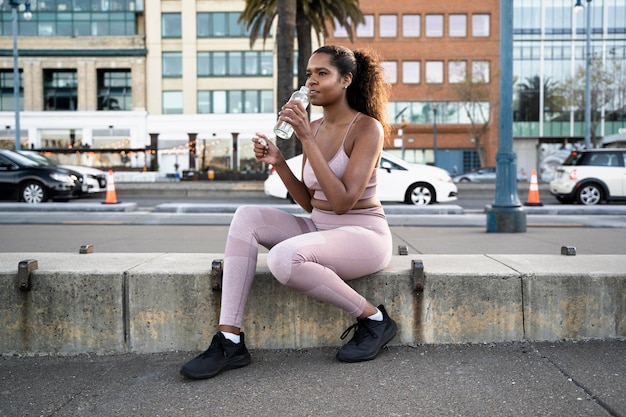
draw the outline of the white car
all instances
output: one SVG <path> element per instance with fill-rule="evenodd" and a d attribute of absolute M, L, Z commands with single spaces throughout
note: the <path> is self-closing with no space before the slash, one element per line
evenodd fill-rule
<path fill-rule="evenodd" d="M 107 173 L 101 170 L 94 168 L 85 166 L 60 164 L 59 162 L 52 158 L 47 157 L 35 151 L 25 150 L 20 150 L 17 152 L 28 158 L 44 165 L 55 166 L 82 174 L 84 181 L 83 193 L 89 194 L 96 193 L 103 193 L 106 191 L 107 177 Z"/>
<path fill-rule="evenodd" d="M 619 201 L 626 201 L 626 150 L 619 148 L 608 148 L 604 149 L 574 150 L 567 159 L 556 170 L 554 179 L 550 183 L 550 192 L 562 203 L 576 202 L 585 205 L 595 205 L 602 202 Z"/>
<path fill-rule="evenodd" d="M 457 187 L 446 170 L 428 165 L 412 164 L 383 151 L 378 174 L 377 197 L 383 202 L 399 202 L 417 205 L 424 205 L 454 201 L 457 199 Z M 272 167 L 269 177 L 264 181 L 264 190 L 266 195 L 293 201 L 289 195 L 285 186 Z M 302 154 L 287 160 L 287 164 L 299 179 L 302 171 Z"/>

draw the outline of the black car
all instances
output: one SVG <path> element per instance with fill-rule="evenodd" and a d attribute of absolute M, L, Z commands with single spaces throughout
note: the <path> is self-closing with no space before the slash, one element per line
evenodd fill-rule
<path fill-rule="evenodd" d="M 38 203 L 50 200 L 68 200 L 79 196 L 82 190 L 82 183 L 81 178 L 67 170 L 55 167 L 42 165 L 15 152 L 8 150 L 0 149 L 0 199 L 23 201 L 29 203 Z"/>

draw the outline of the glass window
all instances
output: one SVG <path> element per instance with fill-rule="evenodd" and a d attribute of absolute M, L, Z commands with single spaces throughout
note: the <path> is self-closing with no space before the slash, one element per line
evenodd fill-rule
<path fill-rule="evenodd" d="M 200 114 L 206 114 L 211 113 L 210 98 L 210 91 L 198 91 L 197 96 L 197 112 Z"/>
<path fill-rule="evenodd" d="M 164 91 L 162 96 L 163 102 L 163 114 L 183 114 L 183 95 L 182 91 Z"/>
<path fill-rule="evenodd" d="M 198 100 L 197 107 L 198 113 L 213 113 L 217 114 L 232 113 L 273 113 L 273 94 L 271 90 L 231 90 L 229 91 L 219 90 L 213 91 L 199 91 L 197 95 Z"/>
<path fill-rule="evenodd" d="M 98 78 L 98 110 L 132 110 L 132 79 L 130 69 L 107 69 L 105 70 L 98 70 L 97 76 Z"/>
<path fill-rule="evenodd" d="M 348 38 L 348 33 L 346 29 L 341 25 L 339 23 L 337 19 L 334 19 L 334 26 L 333 37 L 338 38 Z M 359 32 L 357 27 L 357 36 L 360 36 Z"/>
<path fill-rule="evenodd" d="M 228 113 L 243 113 L 243 99 L 242 101 L 243 96 L 242 91 L 228 91 L 227 94 Z"/>
<path fill-rule="evenodd" d="M 0 111 L 15 111 L 14 83 L 13 70 L 2 70 L 0 73 Z M 20 69 L 19 74 L 20 81 L 19 88 L 19 102 L 20 110 L 23 110 L 23 91 L 22 72 Z"/>
<path fill-rule="evenodd" d="M 273 53 L 271 52 L 262 52 L 261 55 L 261 71 L 260 75 L 273 75 Z M 297 59 L 293 61 L 297 62 Z"/>
<path fill-rule="evenodd" d="M 181 17 L 181 13 L 162 13 L 162 37 L 167 38 L 179 38 L 182 36 Z"/>
<path fill-rule="evenodd" d="M 211 54 L 210 52 L 201 52 L 203 51 L 197 53 L 197 76 L 202 77 L 211 76 L 211 62 L 210 58 Z"/>
<path fill-rule="evenodd" d="M 31 1 L 31 6 L 33 13 L 30 21 L 26 21 L 20 18 L 18 22 L 19 26 L 18 32 L 22 36 L 111 36 L 128 36 L 137 34 L 135 13 L 121 9 L 117 10 L 110 9 L 104 10 L 79 7 L 75 4 L 62 10 L 52 1 Z M 11 9 L 7 8 L 0 11 L 0 34 L 10 37 L 12 33 L 11 24 Z"/>
<path fill-rule="evenodd" d="M 182 77 L 182 52 L 163 52 L 162 57 L 163 65 L 162 72 L 163 77 Z"/>
<path fill-rule="evenodd" d="M 389 83 L 393 84 L 397 83 L 397 62 L 393 61 L 386 61 L 381 63 L 381 65 L 384 71 L 386 80 Z"/>
<path fill-rule="evenodd" d="M 254 52 L 244 52 L 244 75 L 256 75 L 260 73 L 259 66 L 260 66 L 259 59 L 260 57 L 258 53 Z"/>
<path fill-rule="evenodd" d="M 443 83 L 444 76 L 443 75 L 443 61 L 426 61 L 426 83 Z"/>
<path fill-rule="evenodd" d="M 248 36 L 245 26 L 245 23 L 238 23 L 240 12 L 216 12 L 210 13 L 206 12 L 196 13 L 197 37 L 201 38 L 210 37 L 241 37 Z"/>
<path fill-rule="evenodd" d="M 75 70 L 58 70 L 44 69 L 43 73 L 44 81 L 44 110 L 52 111 L 57 110 L 65 111 L 70 110 L 77 110 L 78 105 L 77 82 L 77 74 Z"/>
<path fill-rule="evenodd" d="M 486 37 L 490 36 L 490 15 L 486 14 L 473 14 L 472 17 L 472 36 L 477 37 Z"/>
<path fill-rule="evenodd" d="M 226 69 L 226 52 L 214 52 L 212 55 L 212 69 L 211 73 L 215 76 L 223 76 L 227 74 Z"/>
<path fill-rule="evenodd" d="M 490 79 L 489 62 L 487 61 L 472 61 L 472 82 L 478 83 L 479 82 L 489 83 Z"/>
<path fill-rule="evenodd" d="M 463 37 L 467 36 L 467 16 L 463 14 L 451 14 L 449 17 L 449 37 Z"/>
<path fill-rule="evenodd" d="M 466 61 L 450 61 L 448 64 L 448 79 L 449 83 L 461 83 L 465 82 L 466 78 Z"/>
<path fill-rule="evenodd" d="M 228 52 L 228 75 L 243 75 L 243 69 L 242 54 L 238 52 Z"/>
<path fill-rule="evenodd" d="M 402 20 L 402 25 L 403 37 L 419 37 L 421 29 L 420 22 L 420 15 L 403 15 Z"/>
<path fill-rule="evenodd" d="M 379 15 L 379 32 L 380 30 L 379 37 L 397 37 L 397 15 Z"/>
<path fill-rule="evenodd" d="M 430 15 L 426 15 L 426 37 L 442 37 L 444 33 L 443 30 L 444 23 L 444 19 L 443 15 L 436 14 L 438 15 L 428 14 Z"/>
<path fill-rule="evenodd" d="M 374 37 L 374 15 L 363 15 L 365 22 L 359 24 L 356 29 L 356 36 L 360 38 L 367 37 Z M 347 32 L 346 35 L 347 38 Z"/>
<path fill-rule="evenodd" d="M 420 61 L 403 61 L 402 66 L 402 82 L 406 84 L 416 84 L 420 82 L 420 75 L 421 77 L 420 68 Z"/>

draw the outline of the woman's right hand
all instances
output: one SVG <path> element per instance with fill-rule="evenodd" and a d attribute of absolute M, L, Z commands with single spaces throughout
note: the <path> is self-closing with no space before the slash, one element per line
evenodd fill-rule
<path fill-rule="evenodd" d="M 285 161 L 280 151 L 276 145 L 265 135 L 261 133 L 256 133 L 256 136 L 252 140 L 254 144 L 254 151 L 255 157 L 258 161 L 273 165 L 276 165 L 282 161 Z"/>

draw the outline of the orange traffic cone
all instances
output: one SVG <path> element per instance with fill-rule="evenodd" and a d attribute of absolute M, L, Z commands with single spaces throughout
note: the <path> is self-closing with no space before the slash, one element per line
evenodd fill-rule
<path fill-rule="evenodd" d="M 114 181 L 113 171 L 109 170 L 108 172 L 106 192 L 104 204 L 116 204 L 120 203 L 117 200 Z"/>
<path fill-rule="evenodd" d="M 531 178 L 527 202 L 523 205 L 528 206 L 541 206 L 544 205 L 540 202 L 539 191 L 537 176 L 537 172 L 535 168 L 531 172 Z"/>

